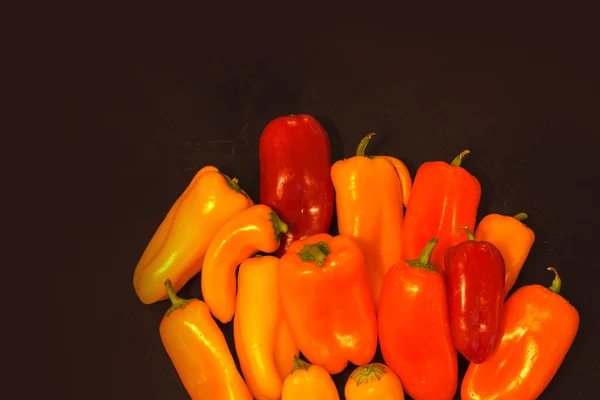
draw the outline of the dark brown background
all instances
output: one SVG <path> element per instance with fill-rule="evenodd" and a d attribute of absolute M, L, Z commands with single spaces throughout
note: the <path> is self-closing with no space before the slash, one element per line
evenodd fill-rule
<path fill-rule="evenodd" d="M 66 135 L 52 136 L 53 179 L 44 190 L 54 208 L 51 214 L 52 239 L 60 239 L 64 250 L 43 285 L 71 290 L 71 298 L 53 289 L 47 299 L 54 312 L 47 343 L 54 358 L 46 374 L 59 376 L 42 389 L 72 399 L 184 399 L 188 397 L 162 346 L 157 329 L 168 303 L 145 306 L 135 296 L 131 279 L 137 261 L 162 218 L 199 168 L 210 163 L 235 178 L 257 202 L 259 172 L 257 148 L 261 131 L 272 118 L 289 113 L 308 113 L 317 117 L 330 133 L 334 160 L 351 156 L 360 137 L 376 131 L 371 153 L 399 156 L 413 173 L 426 160 L 451 160 L 461 149 L 472 149 L 463 165 L 482 182 L 483 194 L 478 218 L 490 212 L 530 214 L 527 224 L 536 231 L 536 242 L 516 286 L 537 283 L 549 285 L 553 276 L 545 268 L 553 264 L 563 277 L 563 295 L 581 311 L 581 327 L 573 347 L 542 399 L 600 398 L 595 380 L 600 376 L 595 297 L 597 262 L 597 200 L 592 192 L 600 178 L 597 163 L 598 105 L 597 66 L 590 13 L 576 10 L 438 10 L 416 16 L 387 10 L 359 10 L 363 18 L 342 22 L 341 15 L 297 5 L 296 10 L 240 10 L 239 16 L 211 11 L 173 15 L 159 10 L 121 10 L 81 13 L 67 26 L 56 24 L 57 39 L 44 48 L 44 80 L 54 90 L 45 107 L 58 106 L 66 118 L 60 128 Z M 197 277 L 182 292 L 182 296 L 200 296 Z M 341 389 L 348 373 L 334 377 Z M 222 327 L 232 346 L 231 325 Z M 29 384 L 27 390 L 41 389 Z"/>

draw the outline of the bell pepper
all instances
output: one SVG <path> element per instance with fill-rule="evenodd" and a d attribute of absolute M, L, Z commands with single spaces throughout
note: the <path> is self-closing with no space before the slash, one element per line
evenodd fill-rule
<path fill-rule="evenodd" d="M 466 226 L 473 232 L 481 195 L 481 187 L 479 181 L 472 175 L 460 166 L 463 157 L 470 152 L 466 150 L 460 154 L 449 164 L 441 161 L 425 162 L 418 169 L 415 177 L 409 202 L 405 215 L 402 240 L 402 260 L 417 258 L 421 250 L 431 237 L 437 237 L 439 241 L 431 257 L 431 263 L 443 272 L 445 268 L 444 263 L 444 255 L 447 248 L 462 241 L 466 240 L 466 233 L 457 231 L 459 227 Z"/>
<path fill-rule="evenodd" d="M 461 391 L 462 399 L 478 400 L 483 399 L 497 400 L 524 399 L 535 399 L 540 396 L 554 377 L 575 339 L 579 326 L 579 312 L 560 295 L 561 281 L 555 269 L 547 268 L 555 272 L 555 278 L 549 289 L 539 285 L 522 286 L 505 301 L 503 319 L 504 332 L 498 347 L 483 364 L 470 363 L 462 383 Z"/>
<path fill-rule="evenodd" d="M 437 242 L 437 238 L 432 238 L 425 246 L 419 258 L 415 260 L 409 260 L 395 264 L 388 272 L 384 281 L 378 315 L 379 341 L 385 363 L 394 371 L 401 381 L 405 393 L 413 398 L 423 400 L 448 400 L 453 398 L 457 390 L 458 380 L 458 368 L 457 353 L 453 343 L 450 326 L 445 278 L 429 260 Z"/>
<path fill-rule="evenodd" d="M 330 176 L 331 163 L 330 144 L 328 134 L 315 118 L 309 115 L 303 114 L 277 117 L 267 125 L 261 135 L 259 145 L 260 177 L 260 203 L 272 207 L 288 225 L 288 232 L 282 235 L 281 246 L 275 254 L 279 257 L 283 255 L 291 243 L 315 234 L 328 232 L 332 220 L 334 204 L 334 191 Z"/>
<path fill-rule="evenodd" d="M 190 397 L 195 400 L 206 399 L 252 400 L 252 395 L 238 371 L 224 336 L 211 315 L 205 303 L 197 299 L 182 299 L 176 295 L 170 281 L 166 279 L 165 286 L 172 305 L 166 313 L 161 322 L 159 330 L 162 343 Z"/>
<path fill-rule="evenodd" d="M 236 292 L 236 278 L 235 273 L 239 264 L 259 251 L 270 253 L 276 251 L 279 246 L 280 234 L 287 232 L 287 226 L 270 207 L 260 204 L 251 207 L 238 214 L 219 229 L 210 243 L 205 256 L 201 274 L 201 288 L 203 297 L 213 316 L 223 323 L 231 321 L 235 312 Z"/>
<path fill-rule="evenodd" d="M 383 363 L 373 363 L 371 364 L 357 367 L 352 373 L 346 383 L 345 388 L 345 394 L 346 400 L 404 400 L 404 394 L 401 382 L 395 373 Z"/>
<path fill-rule="evenodd" d="M 309 399 L 330 400 L 339 400 L 339 395 L 336 386 L 328 372 L 320 366 L 316 365 L 312 365 L 295 356 L 294 361 L 294 366 L 291 374 L 284 381 L 281 400 L 305 400 Z"/>
<path fill-rule="evenodd" d="M 486 241 L 491 243 L 498 248 L 503 257 L 506 269 L 505 280 L 505 297 L 513 287 L 528 256 L 535 239 L 535 234 L 533 230 L 525 225 L 523 221 L 527 218 L 527 214 L 523 213 L 519 213 L 513 217 L 497 214 L 489 214 L 482 219 L 477 226 L 474 233 L 476 241 Z"/>
<path fill-rule="evenodd" d="M 486 359 L 495 347 L 502 333 L 502 315 L 504 296 L 505 265 L 501 253 L 493 244 L 483 241 L 477 241 L 469 229 L 465 227 L 468 240 L 448 248 L 445 254 L 446 277 L 451 326 L 454 344 L 457 350 L 468 360 L 475 363 L 481 363 Z"/>
<path fill-rule="evenodd" d="M 278 400 L 281 396 L 283 381 L 291 373 L 294 363 L 294 356 L 299 354 L 282 314 L 279 297 L 278 282 L 279 259 L 272 256 L 264 256 L 259 258 L 255 257 L 245 260 L 240 266 L 238 276 L 238 289 L 234 322 L 234 337 L 236 353 L 239 359 L 242 372 L 246 382 L 255 399 L 260 400 Z"/>
<path fill-rule="evenodd" d="M 333 237 L 327 234 L 319 234 L 294 242 L 280 261 L 279 277 L 281 302 L 286 320 L 300 351 L 311 363 L 323 366 L 331 375 L 343 371 L 349 361 L 357 365 L 367 364 L 373 359 L 377 345 L 377 330 L 375 309 L 371 296 L 362 251 L 351 237 L 341 235 Z"/>
<path fill-rule="evenodd" d="M 379 302 L 381 287 L 385 274 L 392 265 L 400 261 L 400 247 L 404 215 L 403 202 L 403 190 L 408 198 L 412 182 L 410 175 L 402 162 L 391 157 L 365 157 L 365 150 L 373 134 L 368 134 L 358 145 L 356 156 L 336 162 L 331 169 L 331 173 L 336 195 L 337 224 L 340 234 L 353 237 L 360 247 L 364 256 L 372 295 L 376 306 Z"/>
<path fill-rule="evenodd" d="M 221 226 L 242 211 L 253 205 L 252 201 L 239 186 L 236 179 L 231 179 L 218 171 L 216 167 L 208 166 L 201 169 L 171 208 L 146 247 L 135 269 L 133 283 L 137 295 L 144 304 L 151 304 L 168 298 L 164 285 L 164 280 L 169 279 L 177 293 L 194 275 L 200 271 L 203 259 L 211 239 Z"/>

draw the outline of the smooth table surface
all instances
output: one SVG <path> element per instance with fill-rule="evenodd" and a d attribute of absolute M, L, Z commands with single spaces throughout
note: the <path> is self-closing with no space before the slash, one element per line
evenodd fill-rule
<path fill-rule="evenodd" d="M 478 219 L 491 212 L 506 214 L 529 213 L 527 225 L 534 229 L 537 239 L 515 287 L 537 283 L 548 286 L 553 276 L 545 268 L 555 265 L 563 281 L 562 294 L 580 311 L 581 325 L 575 343 L 542 399 L 600 398 L 597 335 L 598 262 L 596 258 L 598 218 L 596 187 L 600 178 L 596 145 L 598 141 L 598 96 L 592 50 L 576 38 L 530 30 L 501 34 L 486 32 L 452 34 L 451 23 L 445 31 L 404 30 L 376 25 L 330 27 L 323 33 L 299 37 L 289 42 L 275 35 L 234 45 L 234 40 L 206 38 L 185 52 L 178 41 L 152 42 L 160 36 L 155 31 L 141 49 L 112 37 L 103 54 L 87 61 L 85 69 L 72 70 L 73 120 L 78 126 L 69 144 L 85 150 L 71 153 L 68 213 L 64 214 L 71 254 L 56 270 L 55 279 L 86 298 L 86 302 L 72 302 L 55 292 L 56 302 L 64 308 L 58 319 L 66 349 L 60 356 L 68 378 L 61 382 L 63 399 L 184 399 L 188 397 L 160 341 L 158 327 L 168 302 L 145 306 L 136 298 L 132 283 L 133 272 L 140 255 L 169 208 L 202 166 L 213 165 L 235 178 L 256 202 L 259 185 L 258 140 L 265 125 L 280 114 L 307 113 L 316 117 L 330 134 L 334 161 L 351 156 L 360 138 L 376 131 L 369 153 L 393 155 L 405 161 L 413 176 L 421 162 L 450 159 L 466 148 L 473 152 L 462 163 L 483 184 Z M 180 292 L 183 297 L 201 296 L 198 276 Z M 341 392 L 351 368 L 334 378 Z M 222 326 L 233 350 L 232 324 Z M 463 359 L 460 364 L 461 376 L 467 366 Z"/>

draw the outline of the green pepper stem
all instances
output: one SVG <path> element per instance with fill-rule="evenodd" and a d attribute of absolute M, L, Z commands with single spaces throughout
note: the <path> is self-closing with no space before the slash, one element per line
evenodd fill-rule
<path fill-rule="evenodd" d="M 294 367 L 293 365 L 292 373 L 296 371 L 297 370 L 307 370 L 310 368 L 311 364 L 306 362 L 298 357 L 299 356 L 294 355 Z"/>
<path fill-rule="evenodd" d="M 547 270 L 553 271 L 555 275 L 555 277 L 550 287 L 549 288 L 550 291 L 556 294 L 559 294 L 561 289 L 561 285 L 562 283 L 558 273 L 555 268 L 551 267 L 548 267 Z"/>
<path fill-rule="evenodd" d="M 300 259 L 305 262 L 310 262 L 315 261 L 316 267 L 322 267 L 326 261 L 326 257 L 332 252 L 326 242 L 321 241 L 315 244 L 306 244 L 297 254 Z"/>
<path fill-rule="evenodd" d="M 279 242 L 279 240 L 281 233 L 287 233 L 288 231 L 288 227 L 279 217 L 275 211 L 271 211 L 270 216 L 270 221 L 272 225 L 275 235 L 275 240 Z"/>
<path fill-rule="evenodd" d="M 513 218 L 517 219 L 517 220 L 522 222 L 529 217 L 528 216 L 526 213 L 523 212 L 521 213 L 516 214 Z"/>
<path fill-rule="evenodd" d="M 384 365 L 380 363 L 371 363 L 371 364 L 360 366 L 354 370 L 350 376 L 350 379 L 352 379 L 356 382 L 356 386 L 376 380 L 381 380 L 384 375 L 386 374 L 386 370 Z"/>
<path fill-rule="evenodd" d="M 450 164 L 452 166 L 461 166 L 462 160 L 464 156 L 470 153 L 470 150 L 464 150 L 457 156 L 456 156 Z"/>
<path fill-rule="evenodd" d="M 183 308 L 192 301 L 195 299 L 183 299 L 177 296 L 172 285 L 171 280 L 167 279 L 164 284 L 168 295 L 172 305 L 167 311 L 166 316 L 175 311 Z"/>
<path fill-rule="evenodd" d="M 466 226 L 462 226 L 458 228 L 457 233 L 458 234 L 459 234 L 461 229 L 463 229 L 466 231 L 467 235 L 469 241 L 474 241 L 475 239 L 475 238 L 471 230 Z"/>
<path fill-rule="evenodd" d="M 426 270 L 437 272 L 439 272 L 435 265 L 430 264 L 431 255 L 438 241 L 438 240 L 435 236 L 426 244 L 417 260 L 407 260 L 405 261 L 409 266 Z"/>
<path fill-rule="evenodd" d="M 367 135 L 360 141 L 356 151 L 356 155 L 359 156 L 365 156 L 366 149 L 371 139 L 375 134 L 376 133 L 371 133 Z"/>

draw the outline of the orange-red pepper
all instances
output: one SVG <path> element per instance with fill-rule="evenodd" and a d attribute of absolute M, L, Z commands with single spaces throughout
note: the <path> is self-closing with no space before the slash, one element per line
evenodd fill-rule
<path fill-rule="evenodd" d="M 284 381 L 281 400 L 306 400 L 310 399 L 329 400 L 339 400 L 339 395 L 336 386 L 328 372 L 320 366 L 316 365 L 312 365 L 302 360 L 298 357 L 294 357 L 294 366 L 291 374 Z"/>
<path fill-rule="evenodd" d="M 463 380 L 461 391 L 462 399 L 487 400 L 535 399 L 539 397 L 555 375 L 575 339 L 579 325 L 579 312 L 560 295 L 561 281 L 555 269 L 547 268 L 554 271 L 555 278 L 550 288 L 546 288 L 540 285 L 530 285 L 522 287 L 509 297 L 504 306 L 504 334 L 497 348 L 483 364 L 470 364 Z"/>
<path fill-rule="evenodd" d="M 240 266 L 238 276 L 238 289 L 234 322 L 234 338 L 236 351 L 244 378 L 255 399 L 260 400 L 278 400 L 281 396 L 283 381 L 291 373 L 294 363 L 294 356 L 299 354 L 297 347 L 294 342 L 283 316 L 280 303 L 278 285 L 278 275 L 279 259 L 272 256 L 264 256 L 247 259 Z"/>
<path fill-rule="evenodd" d="M 430 238 L 437 237 L 439 241 L 431 257 L 431 263 L 443 272 L 445 268 L 444 263 L 444 255 L 447 248 L 467 239 L 466 233 L 462 231 L 458 232 L 459 227 L 466 226 L 473 232 L 481 194 L 481 187 L 479 181 L 461 166 L 462 157 L 470 152 L 466 149 L 449 164 L 441 161 L 427 162 L 420 166 L 415 177 L 404 221 L 402 240 L 402 260 L 418 258 L 421 251 Z"/>
<path fill-rule="evenodd" d="M 235 273 L 239 264 L 259 251 L 270 253 L 276 251 L 280 244 L 280 234 L 287 231 L 287 226 L 270 207 L 260 204 L 251 207 L 238 214 L 219 229 L 209 244 L 204 260 L 201 277 L 201 286 L 203 297 L 211 312 L 222 324 L 231 321 L 235 312 L 236 292 L 236 280 Z"/>
<path fill-rule="evenodd" d="M 374 356 L 377 345 L 377 334 L 376 315 L 370 291 L 362 252 L 352 237 L 340 235 L 335 237 L 325 234 L 318 234 L 305 239 L 294 242 L 280 261 L 279 275 L 280 285 L 280 293 L 284 314 L 299 349 L 310 362 L 324 367 L 331 375 L 343 371 L 349 361 L 357 365 L 368 364 Z"/>
<path fill-rule="evenodd" d="M 384 277 L 389 268 L 400 260 L 400 244 L 404 214 L 403 199 L 407 200 L 412 186 L 412 180 L 405 165 L 399 160 L 392 157 L 365 157 L 365 149 L 374 133 L 363 138 L 357 149 L 356 156 L 336 162 L 332 167 L 331 174 L 336 194 L 337 221 L 339 233 L 353 237 L 361 248 L 364 256 L 372 295 L 376 306 L 379 302 L 381 287 Z"/>
<path fill-rule="evenodd" d="M 405 261 L 395 265 L 389 270 L 384 282 L 378 316 L 379 340 L 384 361 L 399 377 L 406 394 L 416 399 L 425 400 L 451 400 L 457 391 L 458 379 L 458 369 L 457 352 L 454 346 L 451 332 L 445 280 L 442 274 L 429 261 L 438 239 L 434 238 L 427 243 L 418 259 Z"/>
<path fill-rule="evenodd" d="M 474 233 L 476 241 L 486 241 L 495 245 L 502 255 L 504 260 L 506 269 L 505 274 L 505 296 L 508 294 L 514 285 L 521 270 L 527 258 L 535 239 L 535 234 L 533 230 L 525 225 L 522 221 L 527 218 L 527 214 L 523 213 L 519 213 L 513 217 L 499 214 L 490 214 L 484 217 L 478 224 Z"/>
<path fill-rule="evenodd" d="M 252 395 L 238 371 L 224 336 L 211 315 L 205 303 L 197 299 L 184 300 L 176 296 L 169 279 L 165 283 L 166 290 L 172 302 L 172 306 L 166 313 L 160 325 L 160 336 L 166 351 L 170 358 L 186 390 L 193 400 L 212 399 L 235 400 L 252 400 Z"/>
<path fill-rule="evenodd" d="M 231 179 L 218 171 L 216 167 L 208 166 L 201 169 L 171 208 L 148 244 L 137 265 L 134 273 L 133 282 L 136 293 L 143 303 L 148 305 L 168 298 L 164 285 L 166 278 L 171 281 L 176 293 L 201 269 L 204 256 L 211 240 L 221 226 L 242 211 L 253 205 L 252 201 L 240 187 L 235 179 Z"/>
<path fill-rule="evenodd" d="M 401 382 L 395 373 L 387 366 L 381 363 L 373 363 L 363 366 L 357 367 L 352 373 L 346 383 L 345 388 L 345 394 L 346 400 L 404 400 L 404 394 Z"/>

